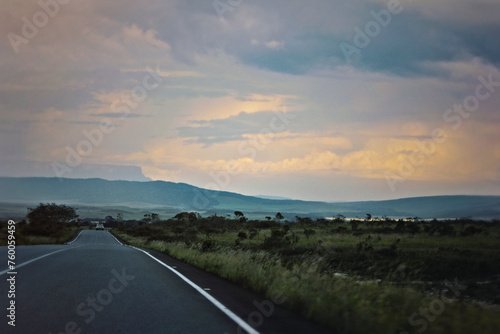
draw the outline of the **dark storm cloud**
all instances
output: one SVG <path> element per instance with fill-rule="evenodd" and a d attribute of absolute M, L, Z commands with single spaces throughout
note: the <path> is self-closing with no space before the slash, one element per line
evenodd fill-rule
<path fill-rule="evenodd" d="M 497 43 L 500 32 L 500 24 L 470 24 L 466 26 L 453 23 L 442 23 L 422 16 L 417 13 L 403 13 L 393 17 L 389 25 L 381 30 L 379 34 L 369 39 L 368 45 L 363 48 L 358 48 L 360 54 L 355 54 L 351 57 L 354 61 L 349 62 L 345 54 L 339 46 L 343 42 L 355 47 L 354 38 L 356 34 L 354 30 L 356 26 L 363 30 L 368 22 L 375 19 L 363 15 L 358 24 L 348 27 L 346 31 L 317 32 L 302 33 L 283 39 L 285 47 L 279 50 L 270 49 L 263 46 L 257 47 L 247 46 L 237 55 L 245 62 L 254 66 L 284 73 L 300 75 L 316 70 L 327 68 L 333 69 L 338 66 L 349 65 L 365 70 L 385 72 L 400 75 L 431 75 L 440 74 L 431 72 L 423 65 L 430 62 L 447 62 L 474 57 L 478 57 L 489 63 L 496 65 L 500 64 L 500 43 Z"/>

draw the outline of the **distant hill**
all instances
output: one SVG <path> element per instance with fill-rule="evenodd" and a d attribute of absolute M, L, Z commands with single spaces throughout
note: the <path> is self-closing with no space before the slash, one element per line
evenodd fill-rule
<path fill-rule="evenodd" d="M 10 178 L 0 177 L 0 203 L 11 203 L 12 206 L 21 207 L 25 204 L 33 205 L 42 202 L 53 202 L 84 207 L 100 207 L 101 212 L 106 212 L 102 208 L 108 206 L 116 210 L 116 207 L 148 209 L 161 208 L 165 212 L 196 211 L 207 213 L 230 214 L 237 210 L 245 213 L 245 215 L 263 218 L 267 215 L 273 216 L 279 211 L 288 219 L 292 219 L 297 215 L 315 217 L 333 217 L 339 214 L 349 217 L 364 217 L 369 212 L 373 217 L 386 215 L 390 217 L 455 218 L 467 216 L 477 218 L 500 218 L 500 196 L 443 196 L 408 198 L 395 200 L 333 203 L 284 199 L 273 199 L 254 197 L 228 192 L 220 192 L 199 188 L 188 184 L 159 181 L 140 182 L 134 181 L 111 181 L 100 179 L 74 179 L 33 177 L 19 178 Z M 0 210 L 0 216 L 12 214 L 9 210 Z"/>

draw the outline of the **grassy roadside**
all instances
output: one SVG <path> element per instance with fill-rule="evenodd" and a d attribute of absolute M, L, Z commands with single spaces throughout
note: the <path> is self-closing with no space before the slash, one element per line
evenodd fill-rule
<path fill-rule="evenodd" d="M 234 240 L 232 235 L 219 236 L 218 242 L 213 242 L 213 238 L 191 243 L 175 241 L 156 240 L 155 236 L 133 236 L 122 231 L 112 231 L 123 240 L 135 246 L 155 249 L 251 289 L 271 299 L 275 296 L 282 296 L 284 301 L 283 305 L 324 326 L 336 333 L 420 333 L 425 331 L 429 333 L 468 333 L 472 332 L 495 333 L 500 332 L 500 321 L 498 311 L 486 309 L 460 300 L 460 286 L 453 285 L 431 294 L 422 292 L 410 287 L 402 287 L 378 281 L 368 280 L 360 281 L 353 278 L 343 277 L 323 269 L 324 257 L 320 254 L 307 257 L 307 261 L 283 261 L 282 257 L 266 250 L 236 247 L 223 243 L 223 239 Z"/>
<path fill-rule="evenodd" d="M 63 244 L 69 241 L 75 237 L 79 231 L 80 231 L 84 228 L 74 227 L 70 227 L 62 230 L 56 235 L 43 236 L 41 235 L 35 235 L 24 233 L 23 232 L 22 228 L 15 231 L 16 244 L 17 246 L 24 245 L 31 245 L 54 244 Z M 0 246 L 7 246 L 8 236 L 6 227 L 5 228 L 0 229 Z"/>

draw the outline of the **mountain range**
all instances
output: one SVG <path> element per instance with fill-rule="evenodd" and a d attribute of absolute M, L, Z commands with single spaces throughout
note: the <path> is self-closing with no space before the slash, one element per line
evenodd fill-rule
<path fill-rule="evenodd" d="M 500 218 L 500 196 L 438 196 L 407 198 L 391 200 L 332 203 L 286 199 L 277 199 L 247 196 L 230 192 L 209 190 L 182 183 L 159 181 L 140 182 L 136 181 L 113 181 L 101 179 L 83 179 L 28 177 L 15 178 L 11 177 L 0 177 L 0 204 L 3 208 L 0 212 L 0 217 L 7 218 L 14 217 L 24 217 L 27 206 L 32 206 L 42 202 L 53 202 L 83 208 L 78 212 L 82 218 L 82 211 L 85 215 L 100 214 L 114 215 L 117 211 L 133 213 L 137 215 L 147 212 L 159 212 L 173 215 L 182 211 L 197 211 L 203 214 L 231 214 L 235 211 L 242 211 L 249 218 L 263 218 L 280 212 L 288 219 L 292 219 L 296 216 L 317 218 L 322 217 L 333 217 L 339 214 L 349 217 L 364 217 L 368 212 L 374 217 L 386 216 L 396 218 L 416 217 L 427 218 L 450 218 L 469 217 L 487 219 Z"/>

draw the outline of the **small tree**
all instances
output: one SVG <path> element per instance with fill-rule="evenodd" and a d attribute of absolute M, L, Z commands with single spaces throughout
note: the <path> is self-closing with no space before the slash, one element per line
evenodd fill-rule
<path fill-rule="evenodd" d="M 116 220 L 111 216 L 109 215 L 105 217 L 105 220 L 106 224 L 113 224 Z"/>
<path fill-rule="evenodd" d="M 74 219 L 78 217 L 74 208 L 64 205 L 58 205 L 54 203 L 48 204 L 50 203 L 45 204 L 41 203 L 35 208 L 27 208 L 28 212 L 27 217 L 31 224 L 37 224 L 42 222 L 47 223 L 67 223 Z"/>
<path fill-rule="evenodd" d="M 340 214 L 338 214 L 334 220 L 335 223 L 343 223 L 345 222 L 345 218 L 346 218 L 344 215 Z"/>
<path fill-rule="evenodd" d="M 199 213 L 195 212 L 180 212 L 174 216 L 174 219 L 178 220 L 179 222 L 192 223 L 196 223 L 201 217 Z"/>
<path fill-rule="evenodd" d="M 143 221 L 147 223 L 154 223 L 159 221 L 159 214 L 153 213 L 147 213 L 149 214 L 144 214 L 144 218 Z"/>
<path fill-rule="evenodd" d="M 35 208 L 28 208 L 27 218 L 29 219 L 29 226 L 28 231 L 31 233 L 41 235 L 59 235 L 66 226 L 64 225 L 78 217 L 74 208 L 64 205 L 58 205 L 54 203 L 46 204 L 41 203 Z"/>
<path fill-rule="evenodd" d="M 234 214 L 237 219 L 241 222 L 243 223 L 246 222 L 246 218 L 245 218 L 243 213 L 240 211 L 235 211 Z"/>
<path fill-rule="evenodd" d="M 284 218 L 284 216 L 279 212 L 275 215 L 275 219 L 279 221 L 283 220 Z"/>

